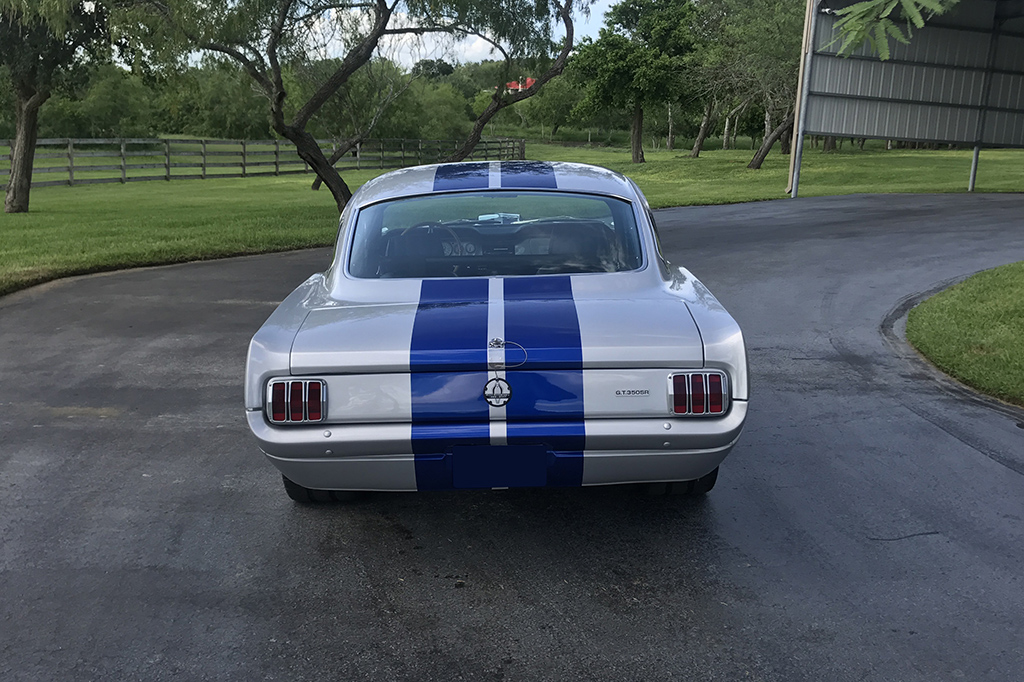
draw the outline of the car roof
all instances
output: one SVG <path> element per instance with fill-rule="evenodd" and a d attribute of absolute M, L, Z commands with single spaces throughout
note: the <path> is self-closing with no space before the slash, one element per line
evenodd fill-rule
<path fill-rule="evenodd" d="M 361 187 L 352 198 L 351 204 L 356 208 L 390 199 L 444 192 L 507 189 L 584 192 L 622 197 L 631 200 L 635 199 L 635 193 L 629 181 L 622 174 L 603 168 L 581 163 L 533 161 L 481 161 L 426 165 L 399 169 L 374 178 Z"/>

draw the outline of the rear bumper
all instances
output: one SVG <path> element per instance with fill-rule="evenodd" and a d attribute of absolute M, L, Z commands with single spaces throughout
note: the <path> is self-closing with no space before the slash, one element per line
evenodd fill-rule
<path fill-rule="evenodd" d="M 707 474 L 721 463 L 735 445 L 744 424 L 747 408 L 746 401 L 734 401 L 727 416 L 714 419 L 689 419 L 670 417 L 643 419 L 585 419 L 585 447 L 582 453 L 550 452 L 553 459 L 582 458 L 582 485 L 691 480 Z M 316 489 L 349 490 L 412 491 L 425 487 L 417 484 L 417 455 L 413 454 L 410 424 L 340 425 L 284 428 L 269 426 L 260 411 L 248 411 L 247 416 L 250 427 L 268 458 L 285 476 L 303 486 Z"/>

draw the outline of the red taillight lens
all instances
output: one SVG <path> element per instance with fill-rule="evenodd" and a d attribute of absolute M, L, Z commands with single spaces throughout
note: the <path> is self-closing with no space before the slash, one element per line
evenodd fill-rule
<path fill-rule="evenodd" d="M 692 414 L 703 414 L 705 410 L 705 398 L 704 377 L 700 374 L 693 374 L 691 377 Z"/>
<path fill-rule="evenodd" d="M 673 375 L 671 384 L 672 396 L 672 410 L 674 414 L 701 416 L 720 416 L 725 414 L 728 409 L 728 389 L 727 377 L 722 372 L 697 372 Z"/>
<path fill-rule="evenodd" d="M 268 419 L 275 424 L 307 424 L 311 422 L 321 422 L 326 418 L 328 397 L 327 383 L 321 379 L 302 380 L 273 379 L 268 386 L 268 400 L 266 408 Z"/>
<path fill-rule="evenodd" d="M 303 401 L 303 382 L 299 381 L 290 382 L 289 389 L 290 419 L 294 422 L 298 422 L 303 421 L 304 417 Z"/>
<path fill-rule="evenodd" d="M 673 378 L 673 408 L 675 413 L 680 414 L 684 414 L 688 413 L 688 375 L 675 375 Z"/>
<path fill-rule="evenodd" d="M 724 402 L 723 384 L 721 375 L 715 374 L 708 374 L 708 397 L 709 413 L 716 414 L 720 414 L 723 412 Z"/>
<path fill-rule="evenodd" d="M 275 422 L 282 422 L 286 420 L 286 384 L 282 383 L 274 383 L 271 389 L 271 419 Z"/>
<path fill-rule="evenodd" d="M 322 392 L 322 386 L 320 381 L 310 381 L 308 384 L 307 407 L 308 419 L 311 421 L 320 421 L 322 418 L 322 402 L 321 398 Z"/>

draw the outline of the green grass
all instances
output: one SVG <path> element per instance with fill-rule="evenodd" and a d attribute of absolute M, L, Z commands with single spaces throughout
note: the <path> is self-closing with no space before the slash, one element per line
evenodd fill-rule
<path fill-rule="evenodd" d="M 926 300 L 910 312 L 907 324 L 907 338 L 911 344 L 943 371 L 970 386 L 1008 402 L 1024 406 L 1024 262 L 1017 262 L 980 273 Z"/>
<path fill-rule="evenodd" d="M 628 151 L 620 148 L 587 148 L 532 144 L 527 147 L 528 156 L 544 160 L 570 160 L 602 165 L 630 176 L 638 183 L 653 207 L 717 204 L 783 198 L 787 187 L 789 158 L 773 150 L 759 171 L 746 168 L 753 154 L 749 149 L 706 151 L 697 159 L 689 159 L 688 150 L 645 150 L 646 164 L 631 164 Z M 824 155 L 819 149 L 805 148 L 799 191 L 802 197 L 844 194 L 900 192 L 909 193 L 966 192 L 972 154 L 970 150 L 941 151 L 868 149 L 863 151 L 849 149 Z M 1024 150 L 983 150 L 975 189 L 981 192 L 1024 191 Z"/>
<path fill-rule="evenodd" d="M 325 188 L 316 193 L 309 190 L 312 175 L 271 178 L 221 179 L 43 188 L 33 190 L 28 214 L 0 214 L 0 295 L 63 276 L 123 268 L 328 245 L 332 243 L 337 229 L 337 212 L 332 197 Z M 354 186 L 364 182 L 375 173 L 363 171 L 346 176 Z"/>
<path fill-rule="evenodd" d="M 310 192 L 311 175 L 285 176 L 36 188 L 31 195 L 31 213 L 19 215 L 0 214 L 0 295 L 61 276 L 121 268 L 327 245 L 333 242 L 338 219 L 329 191 Z M 784 197 L 789 158 L 774 151 L 760 171 L 746 169 L 752 150 L 711 150 L 692 160 L 685 150 L 647 151 L 647 164 L 630 164 L 628 148 L 568 147 L 555 144 L 529 144 L 526 155 L 533 159 L 578 161 L 602 165 L 626 173 L 637 181 L 654 207 L 726 203 Z M 801 182 L 801 196 L 872 192 L 964 192 L 970 165 L 970 151 L 885 151 L 869 143 L 868 150 L 846 150 L 827 155 L 807 148 Z M 978 183 L 978 191 L 1024 191 L 1024 151 L 985 150 L 982 154 Z M 346 171 L 343 176 L 353 189 L 382 171 Z"/>

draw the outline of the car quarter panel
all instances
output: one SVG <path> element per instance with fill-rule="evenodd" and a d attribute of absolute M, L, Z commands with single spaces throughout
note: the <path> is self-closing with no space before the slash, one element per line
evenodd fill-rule
<path fill-rule="evenodd" d="M 671 290 L 683 299 L 701 333 L 705 356 L 705 367 L 726 370 L 733 377 L 733 397 L 737 400 L 747 400 L 749 396 L 749 382 L 746 346 L 739 325 L 707 288 L 684 267 L 672 271 Z"/>
<path fill-rule="evenodd" d="M 323 275 L 319 273 L 313 275 L 291 293 L 274 311 L 250 341 L 246 364 L 244 389 L 245 405 L 247 409 L 263 409 L 265 383 L 271 378 L 289 374 L 292 344 L 296 334 L 309 312 L 306 302 L 323 288 Z"/>

